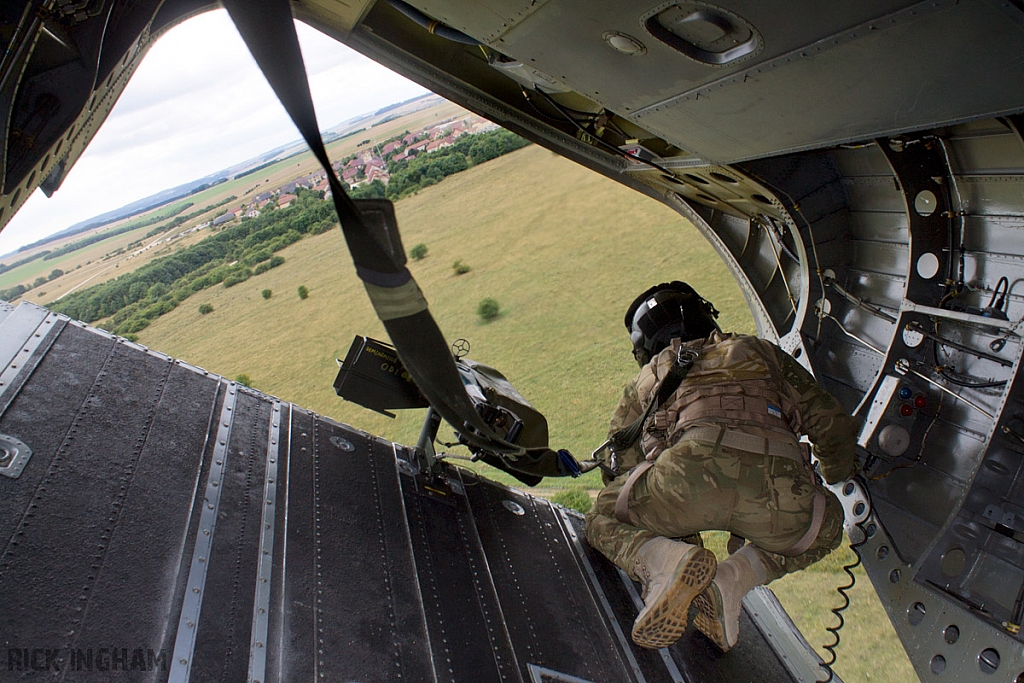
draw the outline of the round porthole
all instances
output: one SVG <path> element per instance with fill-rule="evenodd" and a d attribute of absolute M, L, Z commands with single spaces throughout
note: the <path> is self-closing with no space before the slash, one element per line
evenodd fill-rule
<path fill-rule="evenodd" d="M 920 277 L 924 279 L 931 279 L 939 272 L 940 262 L 936 255 L 932 253 L 925 253 L 917 260 L 917 271 Z"/>
<path fill-rule="evenodd" d="M 913 626 L 919 625 L 923 620 L 926 614 L 926 608 L 924 604 L 920 602 L 914 602 L 908 610 L 908 621 Z"/>
<path fill-rule="evenodd" d="M 933 674 L 937 675 L 942 674 L 945 670 L 946 666 L 946 662 L 945 658 L 941 655 L 936 655 L 932 658 L 930 667 Z"/>
<path fill-rule="evenodd" d="M 908 347 L 915 348 L 920 345 L 924 338 L 923 334 L 915 329 L 910 327 L 905 327 L 902 333 L 902 338 L 904 342 Z"/>
<path fill-rule="evenodd" d="M 925 217 L 929 216 L 936 210 L 937 204 L 937 199 L 934 193 L 929 190 L 923 190 L 917 194 L 914 204 L 915 210 L 920 216 Z"/>
<path fill-rule="evenodd" d="M 1000 662 L 1000 654 L 993 648 L 987 648 L 980 653 L 978 659 L 979 667 L 981 671 L 987 674 L 995 673 L 999 666 Z"/>
<path fill-rule="evenodd" d="M 966 554 L 960 547 L 955 547 L 946 551 L 942 556 L 940 560 L 940 567 L 943 574 L 949 578 L 960 576 L 963 572 L 966 566 Z"/>
<path fill-rule="evenodd" d="M 959 628 L 955 625 L 950 625 L 944 630 L 943 635 L 944 639 L 947 644 L 955 644 L 959 640 L 960 634 Z"/>

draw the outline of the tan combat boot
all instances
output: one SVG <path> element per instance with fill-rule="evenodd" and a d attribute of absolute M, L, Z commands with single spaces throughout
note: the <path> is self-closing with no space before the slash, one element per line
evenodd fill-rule
<path fill-rule="evenodd" d="M 666 647 L 677 641 L 686 629 L 689 609 L 692 601 L 708 586 L 715 572 L 716 561 L 714 554 L 703 548 L 686 543 L 659 537 L 645 543 L 637 553 L 634 569 L 643 586 L 644 608 L 635 620 L 631 637 L 640 646 L 654 649 Z"/>
<path fill-rule="evenodd" d="M 695 620 L 695 626 L 724 652 L 729 651 L 738 642 L 739 620 L 743 597 L 753 588 L 766 582 L 766 571 L 752 545 L 748 544 L 719 564 L 713 580 L 704 591 L 695 600 L 698 610 Z"/>

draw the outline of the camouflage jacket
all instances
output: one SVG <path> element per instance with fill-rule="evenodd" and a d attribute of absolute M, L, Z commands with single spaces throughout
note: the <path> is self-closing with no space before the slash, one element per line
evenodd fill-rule
<path fill-rule="evenodd" d="M 652 459 L 679 440 L 686 429 L 696 426 L 722 426 L 773 439 L 793 442 L 805 434 L 812 442 L 824 479 L 831 484 L 852 477 L 858 469 L 854 448 L 858 422 L 843 410 L 836 399 L 819 387 L 811 374 L 776 345 L 754 336 L 716 333 L 707 339 L 684 344 L 690 348 L 700 349 L 700 356 L 678 389 L 647 420 L 640 440 L 625 452 L 619 453 L 620 471 L 624 472 L 646 458 Z M 611 421 L 609 435 L 632 423 L 655 397 L 659 385 L 674 363 L 681 343 L 676 340 L 639 371 L 636 378 L 627 384 Z M 746 411 L 709 410 L 708 396 L 723 396 L 722 404 L 746 401 Z M 761 408 L 767 417 L 756 420 L 751 405 Z"/>

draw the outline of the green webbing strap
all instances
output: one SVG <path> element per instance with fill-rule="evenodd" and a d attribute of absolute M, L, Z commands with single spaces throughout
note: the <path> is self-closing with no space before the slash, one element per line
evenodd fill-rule
<path fill-rule="evenodd" d="M 466 392 L 446 341 L 427 308 L 426 302 L 404 263 L 397 263 L 366 226 L 357 207 L 346 193 L 333 169 L 321 139 L 292 15 L 289 0 L 221 0 L 264 75 L 292 120 L 327 174 L 336 211 L 357 272 L 404 365 L 431 406 L 456 428 L 472 448 L 517 457 L 525 452 L 523 448 L 504 441 L 482 420 Z"/>

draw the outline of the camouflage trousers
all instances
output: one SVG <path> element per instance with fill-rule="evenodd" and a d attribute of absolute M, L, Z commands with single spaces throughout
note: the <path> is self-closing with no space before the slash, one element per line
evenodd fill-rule
<path fill-rule="evenodd" d="M 652 467 L 637 479 L 629 493 L 629 509 L 637 525 L 622 523 L 614 516 L 615 502 L 629 474 L 621 474 L 601 492 L 587 517 L 586 534 L 589 543 L 635 579 L 633 568 L 636 553 L 643 544 L 656 537 L 680 538 L 704 531 L 723 530 L 741 536 L 754 545 L 770 581 L 813 564 L 838 547 L 842 539 L 843 511 L 838 499 L 819 484 L 809 465 L 792 459 L 734 449 L 715 444 L 688 440 L 680 442 L 660 454 Z M 826 511 L 818 536 L 805 552 L 792 558 L 780 554 L 801 539 L 811 525 L 814 494 L 818 489 L 826 493 Z"/>

